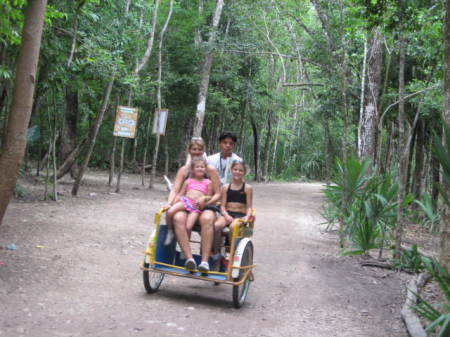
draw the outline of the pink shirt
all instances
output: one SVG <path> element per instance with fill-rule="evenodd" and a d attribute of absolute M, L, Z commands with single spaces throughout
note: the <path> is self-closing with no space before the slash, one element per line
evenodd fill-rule
<path fill-rule="evenodd" d="M 208 194 L 208 186 L 211 181 L 208 179 L 204 179 L 200 181 L 190 178 L 187 179 L 187 184 L 186 191 L 193 190 L 197 190 L 205 194 L 205 195 Z"/>

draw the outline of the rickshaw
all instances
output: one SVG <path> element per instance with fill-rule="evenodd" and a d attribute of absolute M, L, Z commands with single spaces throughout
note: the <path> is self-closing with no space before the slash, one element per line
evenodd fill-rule
<path fill-rule="evenodd" d="M 232 285 L 232 298 L 234 307 L 239 308 L 243 306 L 249 290 L 250 282 L 254 280 L 253 270 L 254 266 L 253 259 L 254 248 L 251 240 L 254 227 L 254 221 L 245 223 L 240 219 L 235 219 L 231 230 L 224 230 L 221 249 L 221 260 L 210 258 L 209 263 L 212 269 L 207 273 L 202 273 L 197 270 L 188 270 L 184 267 L 185 259 L 175 240 L 165 247 L 164 243 L 167 232 L 167 226 L 160 223 L 161 218 L 166 209 L 162 207 L 156 214 L 154 220 L 155 228 L 150 237 L 141 267 L 143 274 L 143 282 L 147 293 L 152 294 L 158 290 L 166 275 L 177 276 L 212 282 L 217 285 L 222 283 Z M 193 254 L 196 264 L 200 263 L 201 255 Z M 194 241 L 190 243 L 200 243 Z"/>

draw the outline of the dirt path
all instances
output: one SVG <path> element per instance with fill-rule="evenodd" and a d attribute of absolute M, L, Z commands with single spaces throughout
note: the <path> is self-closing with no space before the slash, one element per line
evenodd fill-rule
<path fill-rule="evenodd" d="M 145 293 L 138 264 L 142 261 L 142 252 L 152 227 L 153 212 L 162 204 L 166 194 L 163 185 L 157 185 L 155 190 L 137 189 L 131 178 L 125 181 L 123 192 L 119 195 L 98 190 L 105 182 L 91 177 L 91 185 L 84 186 L 81 196 L 75 199 L 68 197 L 57 203 L 29 202 L 15 202 L 10 205 L 3 225 L 0 229 L 0 246 L 15 243 L 18 250 L 0 250 L 0 336 L 84 336 L 245 336 L 370 337 L 407 336 L 399 317 L 399 307 L 403 301 L 401 277 L 391 272 L 363 268 L 349 258 L 337 257 L 336 235 L 322 232 L 320 209 L 322 200 L 320 184 L 272 184 L 255 186 L 255 205 L 257 209 L 257 225 L 254 237 L 256 272 L 245 306 L 241 310 L 232 309 L 230 286 L 214 286 L 210 283 L 174 277 L 166 277 L 158 293 L 149 296 Z M 70 184 L 63 188 L 70 192 Z"/>

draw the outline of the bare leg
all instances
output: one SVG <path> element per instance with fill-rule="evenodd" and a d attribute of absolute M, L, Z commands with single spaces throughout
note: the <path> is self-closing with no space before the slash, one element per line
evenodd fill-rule
<path fill-rule="evenodd" d="M 176 213 L 173 218 L 176 236 L 178 242 L 183 252 L 187 259 L 192 258 L 192 254 L 190 246 L 189 239 L 186 228 L 187 214 L 186 212 L 182 211 Z"/>
<path fill-rule="evenodd" d="M 174 216 L 178 212 L 186 210 L 185 209 L 183 203 L 179 202 L 178 202 L 173 205 L 167 210 L 167 217 L 170 217 L 172 220 Z"/>
<path fill-rule="evenodd" d="M 210 253 L 212 247 L 214 232 L 214 222 L 216 218 L 215 211 L 207 210 L 202 213 L 200 217 L 201 233 L 201 241 L 202 261 L 208 261 Z"/>
<path fill-rule="evenodd" d="M 213 245 L 212 249 L 214 254 L 220 253 L 219 252 L 222 239 L 222 231 L 225 226 L 226 226 L 226 222 L 225 217 L 221 216 L 215 221 L 214 226 L 214 236 Z"/>
<path fill-rule="evenodd" d="M 193 212 L 189 212 L 187 216 L 186 227 L 187 233 L 189 237 L 191 237 L 190 236 L 192 229 L 200 215 L 200 213 Z"/>

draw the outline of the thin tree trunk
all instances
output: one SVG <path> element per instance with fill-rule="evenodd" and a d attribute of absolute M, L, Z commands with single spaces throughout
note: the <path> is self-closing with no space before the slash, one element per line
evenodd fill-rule
<path fill-rule="evenodd" d="M 276 157 L 278 142 L 278 138 L 280 126 L 280 122 L 281 118 L 278 118 L 277 123 L 275 138 L 275 139 L 272 156 L 271 170 L 269 175 L 269 179 L 270 179 L 275 175 L 277 174 L 276 169 Z"/>
<path fill-rule="evenodd" d="M 198 46 L 199 46 L 202 41 L 201 31 L 200 28 L 198 28 L 195 33 L 194 40 L 195 45 Z M 198 0 L 198 14 L 199 20 L 201 16 L 202 16 L 204 8 L 204 0 Z"/>
<path fill-rule="evenodd" d="M 61 178 L 69 171 L 83 149 L 87 139 L 87 137 L 85 137 L 72 151 L 67 157 L 65 161 L 61 164 L 57 172 L 57 179 Z"/>
<path fill-rule="evenodd" d="M 326 163 L 325 174 L 325 178 L 327 185 L 329 184 L 331 179 L 332 161 L 332 147 L 331 134 L 329 124 L 329 113 L 327 113 L 323 118 L 324 133 L 325 151 L 325 159 Z"/>
<path fill-rule="evenodd" d="M 384 164 L 384 170 L 381 170 L 382 174 L 383 173 L 387 171 L 390 170 L 392 161 L 393 153 L 393 148 L 395 148 L 394 133 L 395 135 L 395 124 L 393 121 L 391 124 L 389 138 L 388 136 L 388 141 L 386 147 L 386 152 Z"/>
<path fill-rule="evenodd" d="M 108 182 L 108 186 L 111 186 L 112 184 L 115 172 L 115 157 L 117 142 L 117 138 L 119 137 L 114 136 L 113 139 L 113 143 L 110 156 L 110 166 Z"/>
<path fill-rule="evenodd" d="M 70 67 L 73 62 L 75 55 L 77 41 L 79 16 L 82 8 L 86 1 L 84 0 L 79 0 L 74 2 L 75 6 L 75 14 L 72 29 L 72 40 L 70 53 L 66 65 L 68 76 L 72 78 L 64 88 L 64 98 L 65 104 L 64 117 L 59 150 L 59 156 L 61 161 L 66 161 L 69 155 L 72 153 L 76 146 L 77 132 L 77 125 L 79 117 L 78 90 L 70 86 L 73 81 L 75 76 Z M 75 161 L 69 168 L 69 170 L 63 172 L 59 169 L 58 176 L 61 174 L 65 175 L 70 170 L 71 177 L 75 179 L 78 174 L 78 166 Z"/>
<path fill-rule="evenodd" d="M 118 193 L 120 192 L 121 174 L 122 176 L 124 160 L 125 146 L 126 138 L 124 138 L 122 137 L 121 147 L 120 158 L 119 170 L 117 178 L 117 183 L 115 192 Z"/>
<path fill-rule="evenodd" d="M 159 112 L 162 108 L 161 88 L 162 82 L 162 52 L 164 37 L 166 31 L 170 21 L 172 14 L 173 10 L 173 6 L 174 0 L 170 0 L 170 6 L 168 14 L 166 20 L 162 29 L 160 33 L 159 45 L 158 50 L 158 69 L 157 92 L 157 106 Z M 160 139 L 160 135 L 157 129 L 156 139 L 156 143 L 154 152 L 153 156 L 152 169 L 150 181 L 149 188 L 152 188 L 156 177 L 156 169 L 159 150 Z"/>
<path fill-rule="evenodd" d="M 444 23 L 444 105 L 443 116 L 447 127 L 447 131 L 450 132 L 450 0 L 445 0 L 445 9 L 446 13 Z M 441 227 L 440 240 L 440 261 L 450 272 L 450 208 L 445 204 L 443 212 L 443 219 Z M 449 191 L 450 187 L 446 184 L 443 188 Z"/>
<path fill-rule="evenodd" d="M 213 49 L 217 33 L 217 30 L 219 23 L 224 3 L 224 0 L 217 0 L 214 14 L 210 30 L 208 41 L 208 49 L 204 56 L 201 66 L 201 79 L 200 83 L 197 103 L 196 118 L 193 131 L 193 137 L 201 137 L 202 132 L 206 106 L 206 102 L 208 93 L 210 74 L 212 64 L 213 56 Z"/>
<path fill-rule="evenodd" d="M 255 180 L 259 182 L 260 181 L 261 181 L 260 171 L 258 166 L 259 162 L 258 158 L 259 156 L 259 148 L 258 131 L 256 123 L 254 118 L 252 114 L 250 116 L 250 120 L 253 132 L 254 140 L 254 155 L 255 175 Z"/>
<path fill-rule="evenodd" d="M 406 175 L 407 161 L 408 157 L 404 154 L 406 147 L 406 122 L 404 98 L 405 96 L 405 54 L 406 44 L 403 30 L 404 25 L 403 21 L 404 9 L 404 0 L 400 0 L 399 5 L 400 12 L 399 43 L 399 53 L 400 57 L 399 64 L 399 103 L 398 126 L 399 130 L 398 145 L 398 167 L 399 185 L 397 203 L 398 201 L 397 210 L 397 224 L 395 232 L 395 245 L 394 258 L 398 258 L 400 257 L 404 223 L 404 209 L 403 202 L 405 194 L 406 184 Z"/>
<path fill-rule="evenodd" d="M 164 154 L 165 160 L 164 171 L 164 175 L 167 176 L 169 175 L 169 152 L 168 137 L 164 137 Z"/>
<path fill-rule="evenodd" d="M 340 73 L 341 79 L 341 107 L 343 115 L 343 125 L 342 148 L 342 154 L 343 162 L 346 163 L 348 156 L 348 116 L 347 93 L 347 53 L 345 47 L 346 45 L 344 31 L 344 16 L 343 1 L 339 0 L 340 22 L 341 48 L 340 59 L 341 57 L 341 69 Z M 345 236 L 344 232 L 345 226 L 344 220 L 341 216 L 339 219 L 339 237 L 340 247 L 343 248 L 345 244 Z M 346 210 L 348 206 L 348 197 L 347 193 L 344 193 L 343 198 L 341 209 L 341 214 L 345 214 Z M 330 45 L 333 45 L 330 36 L 328 36 L 329 41 Z M 345 181 L 347 178 L 345 175 L 344 179 Z M 343 172 L 346 176 L 346 171 Z"/>
<path fill-rule="evenodd" d="M 408 147 L 408 151 L 407 168 L 405 192 L 407 194 L 412 193 L 412 180 L 411 178 L 413 166 L 414 150 L 415 144 L 416 146 L 417 131 L 417 127 L 411 129 L 411 139 L 410 143 Z"/>
<path fill-rule="evenodd" d="M 147 121 L 145 145 L 143 157 L 141 172 L 141 183 L 143 187 L 145 184 L 145 170 L 147 163 L 147 156 L 150 138 L 152 116 L 150 113 Z"/>
<path fill-rule="evenodd" d="M 248 100 L 246 98 L 243 108 L 241 105 L 241 114 L 240 119 L 239 134 L 238 132 L 239 138 L 238 137 L 239 145 L 239 149 L 238 153 L 242 154 L 243 150 L 243 139 L 244 131 L 245 117 L 246 113 L 247 105 Z"/>
<path fill-rule="evenodd" d="M 424 146 L 425 142 L 424 123 L 423 121 L 419 120 L 417 127 L 416 141 L 415 152 L 415 168 L 414 172 L 413 181 L 412 192 L 415 198 L 416 199 L 420 199 L 422 192 L 422 181 L 424 165 Z"/>
<path fill-rule="evenodd" d="M 269 110 L 267 114 L 267 125 L 266 138 L 264 146 L 264 163 L 262 175 L 264 178 L 264 180 L 268 180 L 268 176 L 269 154 L 270 146 L 272 134 L 272 117 L 273 113 L 271 107 L 269 107 Z"/>
<path fill-rule="evenodd" d="M 126 0 L 125 9 L 125 13 L 126 15 L 129 13 L 130 3 L 131 5 L 131 0 Z"/>
<path fill-rule="evenodd" d="M 77 129 L 77 124 L 79 116 L 78 99 L 78 91 L 73 91 L 67 86 L 65 89 L 64 99 L 65 103 L 65 109 L 61 141 L 60 145 L 59 156 L 61 161 L 66 161 L 67 159 L 76 147 Z M 65 175 L 70 169 L 72 177 L 76 177 L 78 169 L 76 165 L 71 167 L 66 171 L 60 171 L 57 175 Z"/>
<path fill-rule="evenodd" d="M 152 53 L 153 46 L 157 20 L 158 10 L 160 2 L 160 0 L 155 0 L 155 5 L 152 20 L 152 29 L 151 29 L 149 38 L 147 42 L 147 47 L 145 52 L 140 62 L 137 63 L 135 68 L 134 73 L 136 77 L 143 68 L 148 61 Z"/>
<path fill-rule="evenodd" d="M 13 99 L 7 127 L 5 141 L 0 157 L 0 225 L 12 196 L 17 179 L 20 163 L 23 157 L 26 145 L 26 137 L 33 101 L 33 95 L 35 83 L 36 70 L 39 56 L 44 17 L 47 1 L 45 0 L 37 0 L 33 1 L 29 1 L 24 12 L 24 22 L 22 34 L 22 41 L 16 63 L 16 68 L 14 86 Z"/>
<path fill-rule="evenodd" d="M 57 123 L 57 119 L 56 114 L 55 112 L 54 121 L 54 125 L 53 129 L 54 129 L 53 135 L 52 144 L 53 170 L 53 199 L 54 201 L 58 201 L 57 188 L 57 164 L 56 147 L 57 131 L 56 133 Z"/>
<path fill-rule="evenodd" d="M 44 193 L 44 200 L 46 201 L 48 198 L 48 189 L 50 170 L 50 160 L 47 160 L 46 165 L 46 175 Z M 49 155 L 52 151 L 53 144 L 52 140 L 49 140 L 48 151 Z"/>
<path fill-rule="evenodd" d="M 437 209 L 438 203 L 439 192 L 440 180 L 440 164 L 438 160 L 434 154 L 432 154 L 431 157 L 431 185 L 432 187 L 431 192 L 432 204 L 434 209 Z M 433 144 L 434 140 L 433 138 L 432 142 Z"/>
<path fill-rule="evenodd" d="M 80 169 L 79 173 L 73 186 L 72 193 L 73 196 L 77 196 L 78 191 L 85 171 L 86 170 L 95 145 L 97 135 L 103 119 L 104 114 L 107 108 L 114 81 L 114 75 L 110 80 L 105 91 L 103 102 L 100 110 L 94 123 L 91 128 L 89 137 L 88 141 L 87 150 L 86 156 Z"/>

